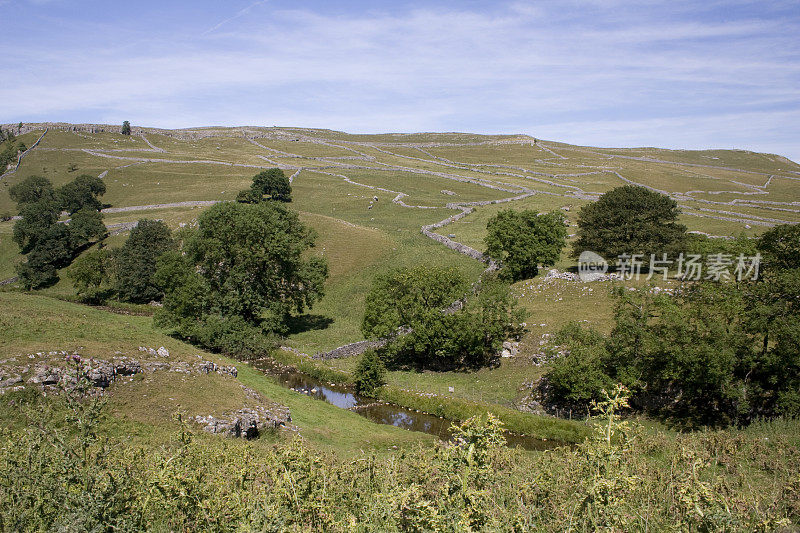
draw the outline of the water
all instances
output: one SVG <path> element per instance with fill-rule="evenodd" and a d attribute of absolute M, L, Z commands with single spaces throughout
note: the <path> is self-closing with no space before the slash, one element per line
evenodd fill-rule
<path fill-rule="evenodd" d="M 288 370 L 275 365 L 272 361 L 265 359 L 254 363 L 255 367 L 273 378 L 281 385 L 316 399 L 323 401 L 340 408 L 352 411 L 376 423 L 386 424 L 412 431 L 418 431 L 433 435 L 445 441 L 453 437 L 450 428 L 454 421 L 448 419 L 420 412 L 400 406 L 383 402 L 356 394 L 344 386 L 323 382 L 295 370 Z M 529 450 L 544 450 L 563 445 L 561 442 L 545 440 L 507 432 L 505 435 L 508 446 L 519 447 Z"/>

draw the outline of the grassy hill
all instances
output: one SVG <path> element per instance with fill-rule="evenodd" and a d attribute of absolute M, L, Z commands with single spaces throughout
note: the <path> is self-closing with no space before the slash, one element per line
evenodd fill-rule
<path fill-rule="evenodd" d="M 153 325 L 151 307 L 120 304 L 104 309 L 76 303 L 70 281 L 64 275 L 56 286 L 32 293 L 21 292 L 12 282 L 0 285 L 0 380 L 28 379 L 45 368 L 63 368 L 73 363 L 64 354 L 78 354 L 85 363 L 133 359 L 146 368 L 163 367 L 114 380 L 103 397 L 108 402 L 98 428 L 106 440 L 85 445 L 64 423 L 63 407 L 33 403 L 23 390 L 0 395 L 0 418 L 5 428 L 0 451 L 6 468 L 0 478 L 4 515 L 34 528 L 25 512 L 55 496 L 47 484 L 54 479 L 73 500 L 64 504 L 83 520 L 94 512 L 90 478 L 111 495 L 107 479 L 126 479 L 119 494 L 131 507 L 109 511 L 110 496 L 97 497 L 101 525 L 114 516 L 140 517 L 127 528 L 202 529 L 344 530 L 348 531 L 430 529 L 472 525 L 476 529 L 564 529 L 655 530 L 773 530 L 797 522 L 800 497 L 797 421 L 756 422 L 746 429 L 680 434 L 652 420 L 637 420 L 623 449 L 607 449 L 601 441 L 545 453 L 478 449 L 478 457 L 432 446 L 433 437 L 380 424 L 286 388 L 248 364 L 203 351 L 175 339 Z M 776 224 L 800 222 L 800 165 L 779 156 L 734 150 L 695 151 L 580 147 L 526 136 L 447 133 L 356 135 L 320 129 L 243 127 L 170 130 L 134 127 L 132 136 L 120 135 L 115 125 L 28 124 L 20 136 L 28 147 L 18 170 L 0 177 L 0 214 L 16 214 L 7 189 L 32 174 L 46 177 L 58 186 L 83 173 L 102 177 L 106 185 L 104 221 L 112 230 L 146 217 L 164 220 L 173 230 L 191 223 L 214 202 L 234 199 L 261 168 L 281 167 L 292 178 L 293 208 L 319 235 L 313 252 L 329 259 L 330 275 L 323 298 L 308 315 L 295 321 L 276 358 L 315 376 L 349 380 L 356 357 L 319 361 L 309 356 L 360 340 L 364 298 L 375 277 L 395 267 L 423 263 L 452 266 L 476 280 L 486 265 L 425 236 L 420 229 L 474 207 L 472 213 L 435 230 L 482 253 L 487 220 L 501 208 L 563 210 L 573 234 L 578 209 L 604 192 L 630 182 L 668 193 L 678 202 L 689 230 L 717 236 L 755 235 Z M 545 370 L 533 362 L 547 338 L 567 322 L 579 320 L 608 332 L 613 322 L 608 282 L 587 284 L 542 275 L 513 285 L 513 292 L 531 315 L 516 357 L 503 359 L 498 367 L 471 372 L 390 372 L 381 399 L 458 421 L 490 411 L 516 432 L 578 443 L 590 432 L 589 424 L 523 413 L 531 386 Z M 244 408 L 292 414 L 283 429 L 244 444 L 202 432 L 195 417 L 221 417 Z M 14 220 L 0 222 L 0 281 L 9 280 L 20 257 L 11 237 Z M 62 515 L 59 508 L 31 515 L 46 524 Z M 69 485 L 58 469 L 81 472 L 80 483 Z M 110 247 L 121 246 L 128 234 L 122 230 L 105 240 Z M 209 362 L 238 372 L 197 370 Z M 565 254 L 556 267 L 563 270 L 573 264 Z M 177 415 L 192 433 L 187 441 Z M 303 445 L 289 439 L 299 432 Z"/>
<path fill-rule="evenodd" d="M 323 300 L 313 308 L 311 319 L 297 324 L 285 344 L 309 355 L 362 339 L 360 329 L 364 297 L 375 276 L 394 267 L 423 262 L 457 267 L 474 280 L 485 266 L 424 236 L 419 229 L 459 213 L 457 204 L 486 203 L 521 196 L 517 201 L 477 206 L 471 214 L 437 230 L 441 235 L 454 235 L 453 239 L 483 252 L 486 221 L 498 210 L 509 207 L 547 211 L 562 208 L 573 226 L 578 208 L 614 187 L 631 182 L 660 190 L 675 198 L 683 210 L 682 221 L 693 231 L 722 236 L 753 235 L 775 224 L 800 222 L 799 165 L 780 156 L 735 150 L 688 151 L 650 148 L 618 149 L 582 147 L 520 135 L 483 135 L 452 133 L 354 135 L 328 130 L 294 128 L 220 127 L 179 130 L 135 128 L 131 136 L 120 135 L 116 126 L 100 125 L 25 125 L 21 137 L 29 147 L 41 137 L 38 146 L 25 154 L 18 170 L 0 179 L 0 212 L 14 213 L 15 208 L 7 188 L 30 175 L 43 175 L 58 186 L 83 173 L 102 176 L 107 186 L 105 222 L 111 227 L 145 217 L 162 219 L 174 228 L 191 223 L 210 202 L 231 200 L 261 168 L 280 167 L 292 177 L 293 207 L 319 235 L 315 252 L 328 258 L 332 269 Z M 529 331 L 521 345 L 521 355 L 495 369 L 471 373 L 390 373 L 390 385 L 410 396 L 403 402 L 429 408 L 418 394 L 513 408 L 526 393 L 526 384 L 539 377 L 542 368 L 529 364 L 529 357 L 539 350 L 540 340 L 570 320 L 584 320 L 604 330 L 611 322 L 607 287 L 539 278 L 515 285 L 521 304 L 531 312 Z M 0 223 L 0 279 L 10 278 L 19 255 L 10 238 L 13 221 Z M 316 367 L 350 372 L 356 361 L 342 358 Z M 67 278 L 42 295 L 68 297 L 73 291 Z M 123 243 L 124 233 L 108 239 L 112 247 Z M 143 326 L 149 318 L 125 317 Z M 565 256 L 558 268 L 571 264 Z"/>

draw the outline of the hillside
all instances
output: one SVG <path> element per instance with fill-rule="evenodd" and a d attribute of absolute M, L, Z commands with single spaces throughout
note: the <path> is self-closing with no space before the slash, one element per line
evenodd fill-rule
<path fill-rule="evenodd" d="M 492 215 L 507 207 L 564 213 L 572 239 L 579 208 L 623 184 L 638 184 L 673 197 L 682 209 L 681 220 L 691 231 L 717 237 L 754 236 L 778 224 L 800 222 L 800 165 L 779 156 L 732 150 L 690 151 L 580 147 L 526 136 L 447 133 L 354 135 L 328 130 L 247 127 L 168 130 L 135 127 L 128 137 L 112 125 L 26 124 L 17 137 L 30 147 L 0 178 L 0 388 L 0 419 L 5 427 L 0 482 L 3 516 L 12 529 L 64 525 L 65 516 L 122 530 L 161 529 L 358 530 L 528 530 L 605 529 L 621 530 L 774 530 L 798 522 L 797 420 L 756 421 L 748 427 L 680 433 L 666 421 L 637 416 L 624 422 L 605 411 L 606 436 L 594 434 L 585 413 L 564 409 L 544 414 L 535 386 L 547 368 L 543 348 L 563 325 L 576 320 L 607 334 L 614 323 L 611 286 L 620 284 L 631 290 L 646 284 L 638 280 L 586 283 L 555 271 L 513 284 L 512 293 L 529 313 L 523 338 L 508 345 L 498 365 L 467 371 L 390 371 L 376 398 L 355 398 L 352 390 L 366 296 L 376 277 L 402 265 L 453 266 L 472 282 L 484 272 L 486 224 Z M 292 318 L 281 348 L 256 361 L 238 361 L 188 345 L 153 324 L 154 306 L 110 301 L 100 307 L 81 304 L 67 275 L 48 289 L 25 292 L 15 284 L 15 266 L 22 259 L 11 237 L 17 211 L 8 189 L 31 175 L 43 176 L 59 187 L 82 173 L 100 177 L 105 184 L 103 220 L 111 232 L 104 244 L 119 248 L 141 218 L 161 219 L 173 230 L 192 225 L 209 206 L 235 198 L 259 170 L 276 167 L 290 176 L 293 200 L 289 205 L 318 236 L 310 252 L 327 258 L 331 270 L 322 299 L 306 314 Z M 90 379 L 89 393 L 79 401 L 51 393 L 71 383 L 79 370 Z M 566 249 L 554 267 L 562 271 L 574 265 Z M 468 446 L 439 443 L 455 434 Z M 657 281 L 658 290 L 671 288 L 673 281 Z M 218 435 L 254 437 L 246 442 Z M 449 424 L 469 420 L 460 430 Z"/>
<path fill-rule="evenodd" d="M 111 246 L 121 245 L 129 228 L 140 218 L 158 218 L 177 228 L 195 220 L 200 212 L 215 202 L 233 199 L 259 169 L 279 166 L 292 178 L 293 207 L 319 235 L 315 252 L 328 258 L 331 269 L 325 296 L 304 322 L 296 324 L 285 344 L 298 352 L 313 355 L 359 340 L 364 297 L 375 276 L 397 266 L 425 263 L 457 266 L 472 280 L 480 273 L 486 222 L 494 212 L 509 206 L 547 211 L 562 208 L 573 226 L 576 210 L 612 187 L 634 182 L 675 197 L 683 212 L 682 221 L 693 231 L 719 236 L 752 235 L 779 223 L 800 221 L 800 194 L 795 193 L 794 183 L 800 179 L 800 165 L 779 156 L 733 150 L 689 151 L 581 147 L 519 135 L 492 136 L 450 133 L 354 135 L 334 131 L 293 128 L 203 128 L 172 130 L 134 127 L 132 136 L 119 135 L 117 125 L 25 124 L 20 137 L 29 147 L 16 170 L 5 173 L 0 181 L 0 212 L 15 212 L 7 188 L 30 175 L 42 175 L 59 185 L 82 173 L 101 176 L 106 184 L 104 219 L 114 235 L 108 241 Z M 539 278 L 515 285 L 521 304 L 531 312 L 529 332 L 521 343 L 519 357 L 505 360 L 500 367 L 471 374 L 391 372 L 390 382 L 400 393 L 442 395 L 512 408 L 524 401 L 526 386 L 541 374 L 540 368 L 527 362 L 538 353 L 540 342 L 569 320 L 584 320 L 605 330 L 611 322 L 608 293 L 602 285 L 590 287 L 558 278 Z M 19 256 L 10 236 L 13 221 L 0 223 L 0 279 L 10 279 Z M 351 357 L 313 365 L 349 373 L 356 361 Z M 44 293 L 61 297 L 73 294 L 67 278 Z M 403 403 L 430 410 L 425 400 L 403 397 Z M 297 357 L 285 351 L 283 361 L 297 364 Z M 565 256 L 557 268 L 572 264 Z"/>

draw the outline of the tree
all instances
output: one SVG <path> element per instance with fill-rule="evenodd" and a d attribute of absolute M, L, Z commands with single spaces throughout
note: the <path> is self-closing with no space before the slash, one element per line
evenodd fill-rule
<path fill-rule="evenodd" d="M 103 239 L 107 234 L 107 229 L 102 220 L 102 215 L 98 210 L 85 207 L 73 213 L 70 220 L 67 225 L 72 249 L 78 251 L 95 239 Z"/>
<path fill-rule="evenodd" d="M 83 174 L 58 189 L 57 193 L 60 198 L 62 209 L 66 210 L 69 214 L 73 214 L 82 209 L 90 209 L 96 211 L 102 210 L 102 204 L 98 198 L 106 193 L 106 186 L 102 179 L 94 176 Z"/>
<path fill-rule="evenodd" d="M 85 253 L 76 259 L 68 269 L 68 276 L 72 281 L 78 295 L 89 301 L 103 300 L 103 294 L 108 290 L 111 280 L 113 271 L 113 256 L 107 248 L 96 248 Z"/>
<path fill-rule="evenodd" d="M 131 127 L 129 121 L 125 120 L 122 125 L 121 132 L 122 135 L 131 135 Z"/>
<path fill-rule="evenodd" d="M 101 181 L 100 188 L 91 185 L 94 178 L 83 176 L 77 178 L 56 192 L 47 178 L 32 176 L 12 187 L 9 195 L 17 201 L 21 219 L 14 225 L 13 238 L 27 259 L 17 267 L 21 284 L 28 290 L 54 284 L 59 280 L 57 270 L 70 264 L 76 255 L 92 240 L 106 236 L 106 229 L 99 211 L 100 204 L 96 197 L 106 190 Z M 59 223 L 60 211 L 66 206 L 71 209 L 71 219 L 65 223 Z"/>
<path fill-rule="evenodd" d="M 300 222 L 297 214 L 276 203 L 247 204 L 226 202 L 213 206 L 200 217 L 197 229 L 183 242 L 182 255 L 168 254 L 161 260 L 155 277 L 165 292 L 164 306 L 158 317 L 160 323 L 175 328 L 182 336 L 199 338 L 201 331 L 214 325 L 231 333 L 245 331 L 251 336 L 253 331 L 284 333 L 291 313 L 301 313 L 321 298 L 328 269 L 326 261 L 319 257 L 309 257 L 308 250 L 314 246 L 315 233 Z M 230 323 L 235 330 L 226 329 Z"/>
<path fill-rule="evenodd" d="M 362 331 L 367 337 L 384 338 L 395 336 L 400 329 L 420 329 L 443 316 L 442 311 L 458 299 L 464 296 L 469 287 L 466 280 L 459 270 L 453 267 L 436 267 L 422 265 L 414 267 L 395 269 L 384 275 L 377 278 L 366 298 L 365 311 L 362 323 Z"/>
<path fill-rule="evenodd" d="M 291 194 L 292 190 L 288 179 L 280 168 L 273 168 L 261 172 L 253 177 L 251 188 L 253 192 L 259 199 L 268 195 L 269 199 L 284 202 L 291 202 Z"/>
<path fill-rule="evenodd" d="M 485 239 L 488 254 L 501 264 L 500 274 L 503 279 L 517 281 L 538 275 L 538 265 L 549 266 L 554 264 L 559 258 L 566 241 L 567 234 L 563 214 L 554 211 L 540 216 L 536 211 L 528 210 L 521 211 L 503 210 L 491 217 L 487 224 L 488 233 Z"/>
<path fill-rule="evenodd" d="M 386 371 L 385 366 L 378 353 L 374 350 L 368 350 L 362 354 L 354 372 L 354 380 L 355 388 L 357 393 L 369 396 L 374 395 L 376 391 L 386 383 L 385 375 Z"/>
<path fill-rule="evenodd" d="M 169 228 L 164 222 L 155 220 L 141 219 L 131 233 L 126 241 L 116 254 L 116 276 L 115 289 L 119 297 L 123 300 L 138 303 L 145 303 L 162 298 L 162 292 L 152 279 L 156 269 L 156 261 L 161 254 L 175 247 Z"/>
<path fill-rule="evenodd" d="M 42 200 L 53 201 L 57 200 L 55 191 L 51 182 L 46 178 L 38 176 L 31 176 L 9 188 L 10 198 L 19 204 L 28 204 L 37 202 Z"/>
<path fill-rule="evenodd" d="M 504 340 L 519 333 L 519 325 L 524 316 L 511 296 L 507 284 L 488 278 L 479 284 L 473 294 L 460 272 L 453 268 L 418 266 L 411 268 L 399 268 L 377 278 L 367 297 L 362 330 L 368 337 L 389 339 L 388 343 L 381 351 L 382 359 L 397 367 L 446 369 L 483 367 L 495 360 Z"/>
<path fill-rule="evenodd" d="M 573 256 L 577 257 L 584 251 L 594 251 L 610 261 L 623 254 L 643 254 L 647 258 L 651 254 L 661 255 L 675 250 L 682 245 L 687 227 L 677 223 L 680 212 L 676 202 L 667 196 L 640 186 L 625 185 L 612 190 L 602 195 L 597 201 L 582 207 L 578 219 L 578 238 L 573 245 Z"/>

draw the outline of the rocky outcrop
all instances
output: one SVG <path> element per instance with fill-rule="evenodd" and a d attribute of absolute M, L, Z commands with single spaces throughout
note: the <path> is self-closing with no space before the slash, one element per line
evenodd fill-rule
<path fill-rule="evenodd" d="M 220 416 L 206 415 L 208 416 L 195 416 L 195 422 L 201 425 L 204 431 L 229 437 L 251 439 L 257 438 L 262 432 L 291 427 L 291 418 L 288 408 L 276 404 L 270 407 L 260 405 L 242 408 Z"/>
<path fill-rule="evenodd" d="M 59 366 L 44 361 L 33 364 L 7 367 L 0 372 L 0 394 L 23 385 L 37 385 L 48 390 L 59 386 L 67 388 L 74 387 L 80 377 L 85 377 L 92 387 L 106 390 L 117 378 L 133 376 L 137 374 L 164 371 L 188 374 L 206 374 L 216 373 L 237 378 L 238 372 L 237 367 L 220 365 L 211 361 L 201 360 L 194 364 L 184 361 L 150 361 L 142 362 L 126 356 L 116 357 L 110 360 L 105 360 L 90 358 L 82 358 L 77 354 L 59 351 L 45 353 L 41 352 L 22 357 L 32 359 L 44 356 L 67 356 L 67 365 Z M 170 353 L 163 346 L 157 349 L 140 347 L 140 351 L 157 357 L 168 358 Z M 8 361 L 17 361 L 16 357 Z"/>
<path fill-rule="evenodd" d="M 341 358 L 359 355 L 370 349 L 375 349 L 383 347 L 387 344 L 387 340 L 383 339 L 379 340 L 365 340 L 352 343 L 342 346 L 328 352 L 318 353 L 311 358 L 320 360 Z"/>

